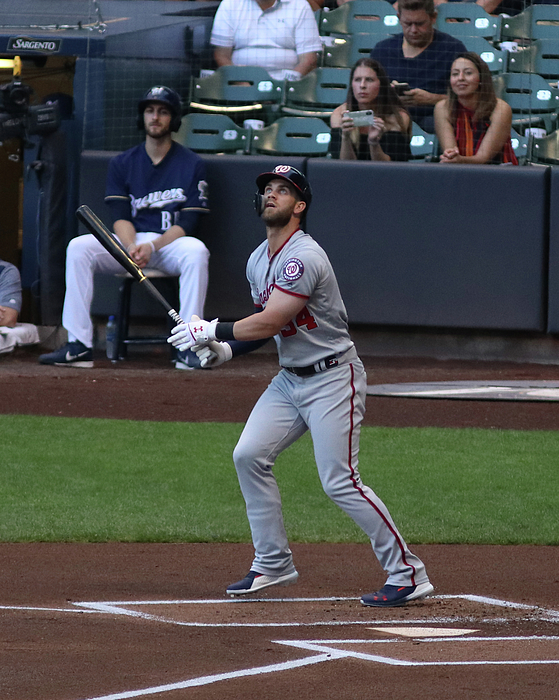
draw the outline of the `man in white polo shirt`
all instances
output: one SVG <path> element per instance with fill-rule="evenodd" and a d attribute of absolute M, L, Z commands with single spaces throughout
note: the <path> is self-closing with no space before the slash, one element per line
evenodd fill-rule
<path fill-rule="evenodd" d="M 322 46 L 315 17 L 307 0 L 222 0 L 215 16 L 210 43 L 214 46 L 214 57 L 218 66 L 231 65 L 244 65 L 259 66 L 265 68 L 273 78 L 295 80 L 312 71 L 317 66 L 317 52 L 321 51 Z"/>

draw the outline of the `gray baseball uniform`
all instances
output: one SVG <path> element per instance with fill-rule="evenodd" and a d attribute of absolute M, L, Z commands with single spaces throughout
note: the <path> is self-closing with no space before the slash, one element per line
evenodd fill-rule
<path fill-rule="evenodd" d="M 22 299 L 22 290 L 19 270 L 14 265 L 3 260 L 0 260 L 0 306 L 3 306 L 15 309 L 18 313 L 21 311 Z"/>
<path fill-rule="evenodd" d="M 370 539 L 376 556 L 388 575 L 387 583 L 399 586 L 415 586 L 428 581 L 423 562 L 410 552 L 384 504 L 372 490 L 362 483 L 358 468 L 360 428 L 365 409 L 366 374 L 348 332 L 347 315 L 333 270 L 325 252 L 309 235 L 299 229 L 270 259 L 266 240 L 252 253 L 247 265 L 247 274 L 255 304 L 264 308 L 274 288 L 307 300 L 305 308 L 275 337 L 282 369 L 272 381 L 253 409 L 234 452 L 234 459 L 242 492 L 245 498 L 255 551 L 252 571 L 274 576 L 292 573 L 295 569 L 283 522 L 280 495 L 272 469 L 277 456 L 310 429 L 320 479 L 325 493 L 358 524 Z"/>

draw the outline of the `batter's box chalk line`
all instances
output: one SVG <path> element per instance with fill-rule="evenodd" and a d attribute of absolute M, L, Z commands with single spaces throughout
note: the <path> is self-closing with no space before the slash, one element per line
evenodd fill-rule
<path fill-rule="evenodd" d="M 388 656 L 338 648 L 344 646 L 371 644 L 378 645 L 381 649 L 391 644 L 398 644 L 398 640 L 370 640 L 366 639 L 350 640 L 271 640 L 275 643 L 311 652 L 312 656 L 276 664 L 242 669 L 231 672 L 204 676 L 175 683 L 81 699 L 79 700 L 122 700 L 147 696 L 218 683 L 229 680 L 289 671 L 326 662 L 334 662 L 346 659 L 357 659 L 392 666 L 420 667 L 431 666 L 522 665 L 559 664 L 559 659 L 494 661 L 479 660 L 420 662 L 394 658 Z M 494 638 L 482 637 L 477 638 L 469 637 L 468 641 L 482 641 L 486 643 L 509 641 L 523 642 L 527 640 L 544 639 L 537 637 L 498 637 Z M 439 643 L 453 641 L 447 638 L 435 638 L 422 641 Z M 559 637 L 545 637 L 545 641 L 557 641 L 559 650 Z"/>
<path fill-rule="evenodd" d="M 274 622 L 211 622 L 178 620 L 164 615 L 150 613 L 142 610 L 151 606 L 214 606 L 219 605 L 284 604 L 307 603 L 358 601 L 356 597 L 318 597 L 316 598 L 267 598 L 179 600 L 127 601 L 99 602 L 77 602 L 73 604 L 83 610 L 114 615 L 127 616 L 179 626 L 217 628 L 238 627 L 257 628 L 266 627 L 273 628 L 300 627 L 371 626 L 372 620 L 334 620 L 303 622 L 288 621 Z M 517 610 L 521 616 L 515 620 L 529 621 L 534 620 L 559 622 L 559 611 L 532 605 L 512 602 L 490 597 L 467 594 L 447 595 L 429 596 L 428 601 L 463 600 L 499 609 Z M 464 622 L 480 624 L 510 622 L 510 616 L 502 618 L 494 616 L 480 619 L 466 614 L 454 616 L 431 616 L 414 620 L 406 620 L 406 624 L 415 625 L 443 624 Z M 402 624 L 400 617 L 390 620 L 382 620 L 382 624 L 391 625 Z"/>
<path fill-rule="evenodd" d="M 462 617 L 432 618 L 419 620 L 378 620 L 376 629 L 374 619 L 345 622 L 330 621 L 327 626 L 344 625 L 367 625 L 368 630 L 392 636 L 387 638 L 364 636 L 359 639 L 274 639 L 272 643 L 308 652 L 309 656 L 263 666 L 251 667 L 224 673 L 218 673 L 140 689 L 125 689 L 101 696 L 78 698 L 74 700 L 125 700 L 209 685 L 236 679 L 290 671 L 327 662 L 336 662 L 351 659 L 394 667 L 457 666 L 526 666 L 559 664 L 559 636 L 534 635 L 518 636 L 473 636 L 477 629 L 456 629 L 456 623 L 463 621 Z M 226 599 L 210 600 L 103 601 L 73 603 L 73 607 L 64 609 L 17 606 L 0 606 L 3 610 L 23 610 L 94 613 L 119 616 L 127 616 L 176 625 L 192 625 L 204 627 L 252 626 L 248 624 L 222 624 L 188 623 L 130 608 L 147 608 L 151 606 L 184 606 L 249 605 L 253 603 L 280 604 L 287 607 L 294 603 L 355 601 L 359 598 L 271 598 L 236 600 Z M 498 609 L 507 608 L 532 615 L 535 609 L 545 614 L 547 620 L 559 621 L 559 611 L 476 595 L 444 595 L 429 598 L 444 600 L 461 599 L 492 606 Z M 434 661 L 417 658 L 402 658 L 406 653 L 410 656 L 410 632 L 403 633 L 402 627 L 416 631 L 413 649 L 428 649 L 431 643 L 437 643 L 437 652 L 460 648 L 457 644 L 463 644 L 464 658 L 460 660 L 451 659 Z M 476 650 L 482 655 L 474 642 L 487 649 L 496 644 L 508 643 L 511 653 L 516 648 L 516 658 L 491 660 L 476 657 Z M 519 655 L 518 646 L 525 650 L 528 641 L 532 644 L 547 644 L 547 658 L 524 659 Z M 309 627 L 313 624 L 287 623 L 258 624 L 259 627 Z M 448 636 L 449 629 L 432 627 L 442 623 L 453 624 L 453 633 L 460 632 L 462 636 Z M 475 621 L 479 626 L 484 621 L 479 619 Z"/>

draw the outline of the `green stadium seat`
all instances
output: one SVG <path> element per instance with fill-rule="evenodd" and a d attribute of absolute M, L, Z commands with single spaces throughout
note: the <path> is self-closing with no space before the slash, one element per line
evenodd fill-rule
<path fill-rule="evenodd" d="M 559 35 L 559 5 L 538 4 L 529 6 L 522 12 L 512 17 L 503 17 L 502 22 L 500 40 L 525 40 L 548 39 L 557 39 Z"/>
<path fill-rule="evenodd" d="M 557 39 L 538 39 L 528 46 L 516 52 L 511 53 L 509 59 L 508 72 L 523 73 L 536 73 L 547 79 L 553 79 L 557 80 L 559 77 L 559 29 Z"/>
<path fill-rule="evenodd" d="M 324 156 L 328 154 L 330 139 L 330 129 L 322 119 L 316 118 L 292 117 L 282 117 L 266 128 L 254 132 L 251 145 L 251 154 L 256 155 L 260 154 L 273 155 Z"/>
<path fill-rule="evenodd" d="M 265 69 L 254 66 L 236 66 L 232 65 L 219 67 L 212 75 L 202 78 L 193 78 L 189 111 L 198 111 L 225 114 L 231 116 L 251 114 L 259 112 L 265 115 L 278 108 L 283 96 L 283 81 L 274 80 Z"/>
<path fill-rule="evenodd" d="M 526 164 L 529 154 L 530 138 L 529 136 L 520 134 L 513 128 L 511 131 L 511 145 L 520 165 Z"/>
<path fill-rule="evenodd" d="M 509 58 L 509 52 L 497 48 L 484 38 L 477 36 L 472 37 L 465 36 L 460 38 L 468 50 L 474 52 L 480 56 L 487 65 L 491 73 L 495 74 L 507 71 L 507 67 Z"/>
<path fill-rule="evenodd" d="M 431 160 L 434 155 L 436 155 L 437 145 L 436 135 L 425 132 L 420 126 L 413 122 L 412 125 L 412 138 L 410 144 L 412 155 L 411 162 L 422 161 L 422 162 Z"/>
<path fill-rule="evenodd" d="M 247 153 L 250 149 L 250 130 L 241 128 L 226 115 L 218 114 L 191 113 L 183 117 L 180 129 L 174 137 L 177 142 L 197 152 L 204 153 L 236 153 L 240 154 Z"/>
<path fill-rule="evenodd" d="M 490 15 L 480 6 L 475 3 L 461 2 L 446 2 L 437 6 L 436 28 L 453 36 L 460 39 L 467 36 L 476 36 L 492 40 L 499 39 L 501 18 Z"/>
<path fill-rule="evenodd" d="M 388 34 L 357 33 L 357 34 L 334 38 L 332 45 L 324 47 L 323 56 L 323 65 L 329 67 L 335 67 L 352 68 L 359 58 L 369 58 L 371 49 L 380 41 L 391 36 Z"/>
<path fill-rule="evenodd" d="M 298 116 L 328 118 L 337 106 L 345 102 L 349 85 L 351 70 L 347 68 L 320 67 L 316 69 L 298 81 L 287 81 L 286 86 L 284 103 L 281 109 L 283 113 L 293 116 Z"/>
<path fill-rule="evenodd" d="M 533 138 L 531 146 L 531 162 L 544 164 L 559 165 L 559 131 L 555 131 L 543 138 Z"/>
<path fill-rule="evenodd" d="M 401 32 L 398 17 L 391 3 L 384 0 L 352 0 L 331 11 L 321 13 L 319 31 L 321 35 L 344 35 L 360 33 L 387 34 L 396 34 Z"/>
<path fill-rule="evenodd" d="M 506 101 L 511 107 L 513 114 L 513 126 L 517 131 L 543 123 L 547 132 L 554 130 L 557 117 L 557 111 L 559 107 L 559 90 L 551 87 L 545 79 L 536 74 L 504 73 L 492 77 L 497 96 Z"/>

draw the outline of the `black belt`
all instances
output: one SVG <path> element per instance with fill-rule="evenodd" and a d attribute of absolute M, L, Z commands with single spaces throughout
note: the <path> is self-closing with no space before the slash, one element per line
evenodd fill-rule
<path fill-rule="evenodd" d="M 317 362 L 312 365 L 301 367 L 284 367 L 282 368 L 300 377 L 311 376 L 315 374 L 329 369 L 338 366 L 338 355 L 332 355 Z"/>

